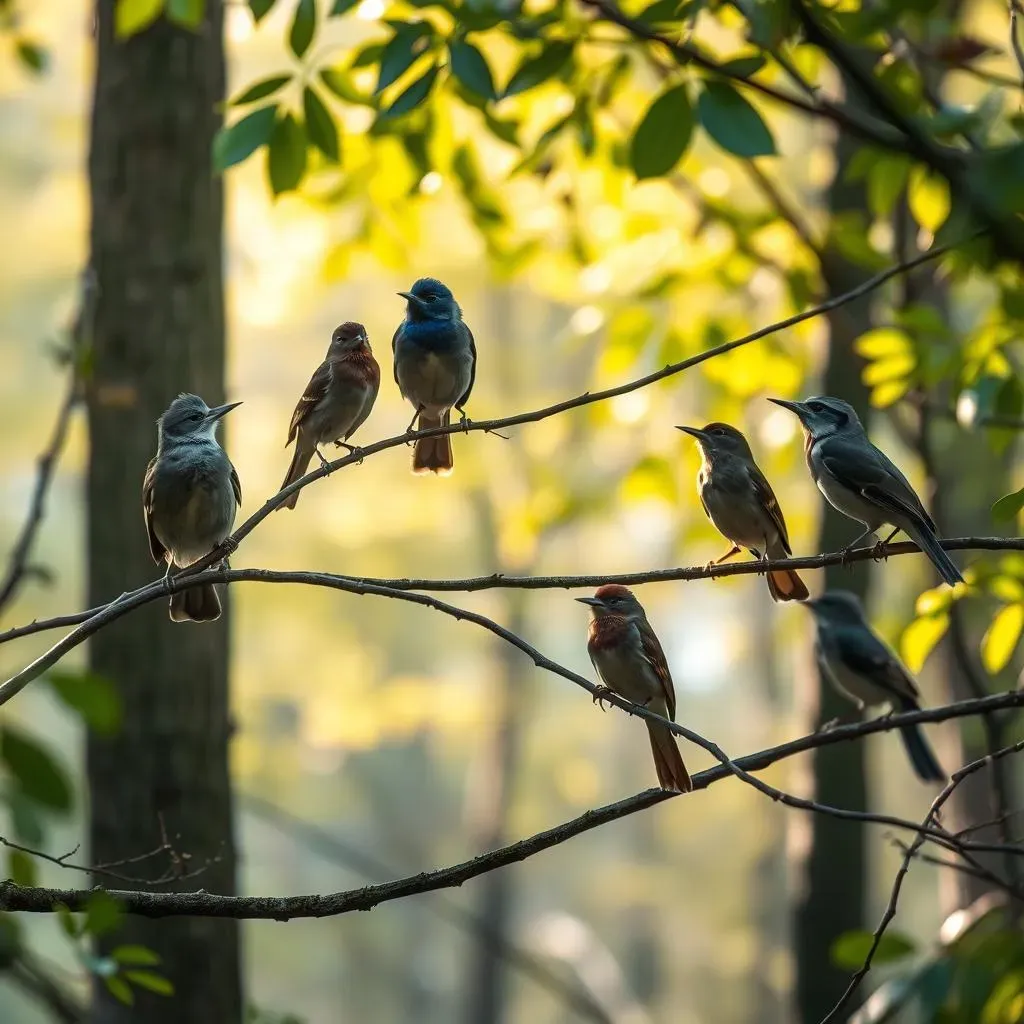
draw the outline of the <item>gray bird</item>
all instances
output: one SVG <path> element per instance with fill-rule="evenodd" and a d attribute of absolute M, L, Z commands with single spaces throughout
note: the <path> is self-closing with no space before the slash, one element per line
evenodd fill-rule
<path fill-rule="evenodd" d="M 157 563 L 167 560 L 167 577 L 174 568 L 185 568 L 211 552 L 229 537 L 242 496 L 236 470 L 214 436 L 219 419 L 242 403 L 230 403 L 210 409 L 198 395 L 179 394 L 158 421 L 158 451 L 147 467 L 143 487 L 143 508 L 152 556 Z M 177 592 L 170 597 L 170 618 L 175 622 L 216 620 L 221 614 L 220 600 L 212 583 Z"/>
<path fill-rule="evenodd" d="M 815 617 L 817 628 L 816 656 L 821 674 L 841 693 L 861 708 L 888 703 L 893 710 L 915 711 L 920 709 L 918 689 L 910 674 L 891 650 L 872 629 L 856 596 L 848 591 L 831 591 L 807 602 Z M 946 776 L 919 726 L 908 725 L 900 728 L 900 734 L 914 771 L 923 782 L 944 782 Z"/>
<path fill-rule="evenodd" d="M 781 509 L 769 483 L 757 465 L 747 441 L 741 432 L 728 424 L 715 422 L 700 429 L 684 426 L 676 428 L 695 438 L 700 446 L 702 461 L 697 480 L 698 492 L 704 511 L 714 526 L 733 546 L 712 564 L 722 563 L 746 548 L 757 558 L 780 559 L 791 555 L 787 529 Z M 791 570 L 776 570 L 765 574 L 772 598 L 777 601 L 804 600 L 809 596 L 806 586 L 796 572 Z"/>
<path fill-rule="evenodd" d="M 866 530 L 846 547 L 847 552 L 887 524 L 895 528 L 883 543 L 888 543 L 900 529 L 907 534 L 928 557 L 943 580 L 951 586 L 964 580 L 961 573 L 939 543 L 935 524 L 905 477 L 889 458 L 870 442 L 854 409 L 845 400 L 821 395 L 803 402 L 769 399 L 773 403 L 791 411 L 799 417 L 805 432 L 805 457 L 812 476 L 819 489 L 831 505 L 845 515 L 864 524 Z"/>

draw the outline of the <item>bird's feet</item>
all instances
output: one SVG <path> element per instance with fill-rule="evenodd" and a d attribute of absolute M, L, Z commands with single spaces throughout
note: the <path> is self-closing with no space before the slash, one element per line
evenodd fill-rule
<path fill-rule="evenodd" d="M 595 703 L 600 707 L 603 712 L 607 710 L 604 704 L 604 700 L 615 692 L 605 685 L 598 685 L 593 692 L 593 703 Z"/>
<path fill-rule="evenodd" d="M 872 550 L 872 559 L 877 562 L 886 561 L 888 557 L 887 546 L 888 542 L 879 539 Z"/>
<path fill-rule="evenodd" d="M 328 474 L 331 472 L 331 465 L 330 463 L 317 446 L 314 450 L 320 463 L 322 469 Z"/>
<path fill-rule="evenodd" d="M 456 410 L 459 414 L 459 425 L 463 432 L 468 432 L 472 422 L 468 417 L 464 410 L 460 408 Z"/>
<path fill-rule="evenodd" d="M 840 717 L 836 717 L 824 723 L 817 729 L 817 733 L 819 734 L 828 733 L 843 723 Z"/>
<path fill-rule="evenodd" d="M 345 449 L 350 456 L 355 456 L 358 460 L 358 464 L 362 464 L 364 456 L 362 448 L 352 446 L 342 441 L 335 441 L 334 443 L 337 447 Z"/>
<path fill-rule="evenodd" d="M 229 568 L 228 561 L 229 557 L 238 549 L 238 542 L 229 536 L 214 548 L 212 553 L 219 555 L 219 560 L 225 568 Z"/>

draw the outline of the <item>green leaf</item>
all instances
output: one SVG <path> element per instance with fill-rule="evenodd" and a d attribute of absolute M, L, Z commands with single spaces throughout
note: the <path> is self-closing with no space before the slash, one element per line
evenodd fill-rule
<path fill-rule="evenodd" d="M 252 103 L 265 98 L 280 90 L 292 80 L 292 74 L 283 74 L 266 78 L 255 83 L 235 98 L 229 101 L 230 105 L 237 106 Z"/>
<path fill-rule="evenodd" d="M 845 970 L 855 970 L 861 967 L 873 943 L 873 935 L 865 930 L 853 930 L 840 935 L 831 946 L 830 957 L 835 966 Z M 904 958 L 915 951 L 916 946 L 910 939 L 897 932 L 887 930 L 882 936 L 872 962 L 875 967 Z"/>
<path fill-rule="evenodd" d="M 16 50 L 18 57 L 22 64 L 34 73 L 38 74 L 46 71 L 49 65 L 49 51 L 26 37 L 19 37 L 16 42 Z"/>
<path fill-rule="evenodd" d="M 350 68 L 355 69 L 371 66 L 378 63 L 382 57 L 386 45 L 378 43 L 372 43 L 357 52 L 351 61 Z"/>
<path fill-rule="evenodd" d="M 949 614 L 938 614 L 919 617 L 911 622 L 903 632 L 900 644 L 900 652 L 908 668 L 915 674 L 920 672 L 928 656 L 947 631 L 949 623 Z"/>
<path fill-rule="evenodd" d="M 907 182 L 910 165 L 908 158 L 900 154 L 878 154 L 867 176 L 867 192 L 869 209 L 879 218 L 886 218 L 890 216 L 897 200 Z"/>
<path fill-rule="evenodd" d="M 126 970 L 123 975 L 135 985 L 164 996 L 172 996 L 174 992 L 173 984 L 166 978 L 154 972 L 141 970 Z"/>
<path fill-rule="evenodd" d="M 764 56 L 759 54 L 736 58 L 721 65 L 721 72 L 731 77 L 749 78 L 762 69 L 766 63 Z"/>
<path fill-rule="evenodd" d="M 205 12 L 205 0 L 165 0 L 167 18 L 177 24 L 190 29 L 196 29 L 202 24 Z"/>
<path fill-rule="evenodd" d="M 573 53 L 573 45 L 565 42 L 551 42 L 536 56 L 525 59 L 511 77 L 503 93 L 505 97 L 516 95 L 534 88 L 558 74 L 566 65 Z"/>
<path fill-rule="evenodd" d="M 677 164 L 690 142 L 694 124 L 694 116 L 686 85 L 678 85 L 668 89 L 655 99 L 644 115 L 633 136 L 630 147 L 630 164 L 638 179 L 657 177 L 665 174 Z"/>
<path fill-rule="evenodd" d="M 228 168 L 243 161 L 259 148 L 268 142 L 274 129 L 277 108 L 277 104 L 271 104 L 255 111 L 231 125 L 220 129 L 215 137 L 213 145 L 213 167 L 216 172 L 222 172 Z"/>
<path fill-rule="evenodd" d="M 276 0 L 249 0 L 249 6 L 255 22 L 258 25 L 261 20 L 271 11 L 275 4 Z"/>
<path fill-rule="evenodd" d="M 34 847 L 40 847 L 44 841 L 44 826 L 40 806 L 20 790 L 14 789 L 4 795 L 15 836 L 21 842 Z"/>
<path fill-rule="evenodd" d="M 492 72 L 484 56 L 476 46 L 465 40 L 449 43 L 450 65 L 452 73 L 470 91 L 488 100 L 497 99 Z"/>
<path fill-rule="evenodd" d="M 303 93 L 303 102 L 306 130 L 310 142 L 331 162 L 336 163 L 340 160 L 339 138 L 336 126 L 331 114 L 320 98 L 311 87 L 305 86 Z"/>
<path fill-rule="evenodd" d="M 357 6 L 360 0 L 334 0 L 328 16 L 331 17 L 338 17 L 343 15 L 353 8 Z"/>
<path fill-rule="evenodd" d="M 429 47 L 433 31 L 427 22 L 416 22 L 403 25 L 385 46 L 380 55 L 379 75 L 374 94 L 379 94 L 390 85 L 397 81 Z"/>
<path fill-rule="evenodd" d="M 70 810 L 72 803 L 71 786 L 66 772 L 44 747 L 33 738 L 10 723 L 0 727 L 0 757 L 24 794 L 45 806 L 60 811 Z"/>
<path fill-rule="evenodd" d="M 35 860 L 26 852 L 16 849 L 9 849 L 8 854 L 8 875 L 16 884 L 24 886 L 35 886 L 37 882 L 37 866 Z"/>
<path fill-rule="evenodd" d="M 997 613 L 981 641 L 981 655 L 983 664 L 987 672 L 995 674 L 1002 670 L 1007 664 L 1015 651 L 1024 627 L 1024 604 L 1014 603 L 1005 606 Z"/>
<path fill-rule="evenodd" d="M 128 1006 L 132 1006 L 134 1002 L 134 995 L 128 983 L 119 975 L 114 975 L 103 980 L 109 992 L 121 1003 Z"/>
<path fill-rule="evenodd" d="M 117 946 L 111 951 L 110 956 L 120 964 L 148 966 L 155 966 L 160 964 L 161 960 L 160 956 L 154 951 L 145 946 L 133 944 Z"/>
<path fill-rule="evenodd" d="M 319 72 L 322 83 L 328 90 L 341 99 L 349 103 L 366 106 L 376 109 L 378 103 L 373 96 L 360 92 L 353 83 L 347 72 L 338 68 L 324 67 Z"/>
<path fill-rule="evenodd" d="M 0 913 L 0 971 L 10 966 L 21 952 L 22 944 L 20 925 L 13 914 Z"/>
<path fill-rule="evenodd" d="M 80 714 L 88 726 L 103 735 L 111 735 L 119 729 L 122 718 L 122 704 L 117 690 L 109 680 L 94 673 L 84 672 L 79 674 L 57 670 L 50 673 L 46 678 L 62 702 L 67 706 Z"/>
<path fill-rule="evenodd" d="M 1008 521 L 1014 519 L 1024 508 L 1024 487 L 1021 490 L 1005 495 L 993 504 L 991 511 L 993 518 L 998 521 Z"/>
<path fill-rule="evenodd" d="M 295 190 L 301 182 L 306 170 L 307 148 L 307 138 L 304 128 L 291 113 L 285 113 L 276 124 L 268 146 L 267 171 L 272 193 L 275 197 L 285 192 Z"/>
<path fill-rule="evenodd" d="M 707 81 L 699 98 L 698 107 L 701 123 L 708 134 L 722 149 L 737 156 L 745 158 L 774 155 L 776 151 L 772 136 L 757 110 L 728 83 L 717 81 Z"/>
<path fill-rule="evenodd" d="M 119 901 L 104 890 L 94 890 L 90 895 L 86 906 L 85 921 L 83 931 L 95 937 L 101 936 L 112 932 L 119 928 L 123 920 L 124 912 Z"/>
<path fill-rule="evenodd" d="M 289 34 L 289 45 L 295 56 L 301 60 L 307 51 L 313 39 L 316 29 L 316 0 L 298 0 Z"/>
<path fill-rule="evenodd" d="M 117 5 L 115 11 L 115 35 L 122 40 L 132 37 L 152 24 L 164 9 L 164 0 L 117 0 Z"/>
<path fill-rule="evenodd" d="M 53 908 L 57 914 L 59 922 L 63 931 L 69 938 L 74 939 L 78 937 L 82 931 L 81 925 L 66 905 L 62 903 L 56 903 Z"/>
<path fill-rule="evenodd" d="M 433 85 L 438 73 L 438 68 L 435 64 L 425 74 L 415 81 L 402 93 L 397 97 L 393 104 L 379 115 L 379 120 L 389 120 L 403 115 L 414 109 L 425 100 Z"/>

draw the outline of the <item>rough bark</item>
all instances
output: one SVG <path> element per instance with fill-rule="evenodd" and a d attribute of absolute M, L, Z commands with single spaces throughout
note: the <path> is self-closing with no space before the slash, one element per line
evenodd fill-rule
<path fill-rule="evenodd" d="M 834 968 L 830 958 L 831 945 L 842 932 L 863 927 L 867 860 L 864 826 L 819 814 L 797 820 L 795 827 L 809 830 L 809 841 L 797 845 L 806 852 L 798 870 L 801 877 L 794 922 L 794 938 L 797 966 L 797 1018 L 804 1021 L 820 1020 L 839 999 L 849 979 L 849 972 Z M 847 399 L 863 416 L 867 409 L 867 394 L 860 380 L 862 365 L 853 350 L 853 340 L 870 327 L 870 299 L 862 299 L 837 310 L 829 316 L 830 346 L 821 392 Z M 814 796 L 819 802 L 855 810 L 867 809 L 863 744 L 839 744 L 814 751 L 811 756 Z M 828 195 L 831 214 L 867 209 L 862 185 L 843 182 L 842 171 L 856 147 L 842 137 L 836 147 L 838 173 Z M 836 295 L 857 285 L 870 274 L 830 248 L 824 254 L 822 270 L 829 294 Z M 838 716 L 850 721 L 852 706 L 814 675 L 815 691 L 808 704 L 818 726 Z M 858 532 L 858 526 L 829 508 L 824 514 L 816 551 L 834 551 L 844 547 Z M 832 566 L 825 571 L 826 588 L 847 589 L 865 595 L 870 569 L 862 563 L 851 570 Z"/>
<path fill-rule="evenodd" d="M 141 480 L 155 446 L 155 420 L 178 391 L 197 391 L 212 405 L 223 401 L 222 186 L 211 174 L 210 148 L 220 121 L 215 105 L 223 98 L 225 80 L 221 0 L 206 0 L 205 23 L 192 33 L 162 19 L 128 41 L 114 39 L 114 0 L 97 0 L 97 62 L 89 168 L 92 206 L 91 261 L 98 287 L 88 405 L 90 448 L 87 476 L 89 605 L 96 605 L 155 576 L 141 516 Z M 147 607 L 98 634 L 89 646 L 90 668 L 115 682 L 124 704 L 124 726 L 114 738 L 89 737 L 87 752 L 92 860 L 107 863 L 159 847 L 162 821 L 190 871 L 216 857 L 204 874 L 182 886 L 234 893 L 235 862 L 228 764 L 228 615 L 209 625 L 172 624 L 162 603 Z M 177 993 L 170 999 L 139 992 L 134 1009 L 121 1006 L 97 985 L 90 1019 L 96 1024 L 175 1024 L 184 1020 L 232 1024 L 242 1018 L 237 922 L 198 919 L 157 922 L 132 918 L 111 941 L 142 943 L 156 951 Z M 153 876 L 163 872 L 167 857 L 154 859 Z"/>

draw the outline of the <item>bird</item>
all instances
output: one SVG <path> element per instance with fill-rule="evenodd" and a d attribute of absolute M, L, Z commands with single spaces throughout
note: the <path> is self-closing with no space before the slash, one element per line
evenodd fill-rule
<path fill-rule="evenodd" d="M 166 579 L 173 569 L 187 567 L 224 544 L 230 535 L 241 498 L 240 482 L 234 467 L 215 437 L 216 427 L 223 416 L 243 403 L 235 402 L 210 408 L 198 395 L 182 393 L 176 397 L 158 421 L 158 449 L 148 465 L 143 482 L 143 512 L 153 561 L 167 563 Z M 221 604 L 214 586 L 208 583 L 171 594 L 169 618 L 175 622 L 216 620 L 221 615 Z"/>
<path fill-rule="evenodd" d="M 345 443 L 370 414 L 379 390 L 380 372 L 363 324 L 346 321 L 335 329 L 325 358 L 309 381 L 292 414 L 285 448 L 295 440 L 295 450 L 281 489 L 304 476 L 314 453 L 325 467 L 328 463 L 318 447 L 331 442 L 352 452 L 357 450 Z M 295 508 L 299 495 L 297 491 L 277 508 Z"/>
<path fill-rule="evenodd" d="M 886 524 L 895 528 L 880 545 L 887 543 L 902 529 L 927 556 L 944 582 L 951 586 L 964 582 L 963 577 L 938 540 L 936 525 L 905 477 L 889 458 L 870 442 L 853 406 L 840 398 L 819 396 L 800 402 L 771 398 L 771 402 L 789 410 L 799 417 L 805 433 L 805 456 L 809 470 L 818 488 L 833 507 L 866 527 L 865 531 L 845 548 L 846 553 Z"/>
<path fill-rule="evenodd" d="M 593 597 L 582 597 L 575 600 L 590 606 L 592 616 L 588 633 L 588 653 L 602 684 L 595 693 L 595 701 L 610 692 L 670 720 L 675 721 L 676 700 L 672 679 L 664 652 L 640 602 L 628 588 L 615 584 L 607 584 L 598 588 Z M 690 792 L 693 787 L 672 732 L 665 725 L 645 720 L 660 787 L 668 791 Z"/>
<path fill-rule="evenodd" d="M 462 318 L 461 310 L 448 287 L 434 278 L 424 277 L 415 281 L 410 290 L 397 293 L 406 300 L 406 315 L 393 337 L 394 375 L 401 393 L 414 407 L 415 413 L 408 429 L 426 430 L 449 425 L 452 407 L 459 412 L 463 424 L 467 421 L 464 407 L 471 395 L 476 374 L 476 349 L 473 334 Z M 411 469 L 418 474 L 430 472 L 448 476 L 454 465 L 450 434 L 416 440 Z"/>
<path fill-rule="evenodd" d="M 781 509 L 769 483 L 757 465 L 745 436 L 729 424 L 713 422 L 700 429 L 678 425 L 679 430 L 695 438 L 701 449 L 702 462 L 697 479 L 698 493 L 705 513 L 714 526 L 733 546 L 711 564 L 720 564 L 746 548 L 757 558 L 780 559 L 792 555 L 787 529 Z M 771 570 L 766 575 L 769 590 L 774 601 L 805 600 L 810 594 L 799 576 L 794 570 Z"/>
<path fill-rule="evenodd" d="M 854 594 L 844 590 L 833 590 L 806 602 L 815 617 L 817 629 L 815 652 L 821 675 L 860 708 L 887 703 L 892 709 L 906 712 L 920 710 L 918 689 L 907 669 L 867 622 L 860 602 Z M 946 777 L 920 727 L 916 725 L 900 726 L 900 734 L 913 769 L 924 783 L 944 782 Z"/>

